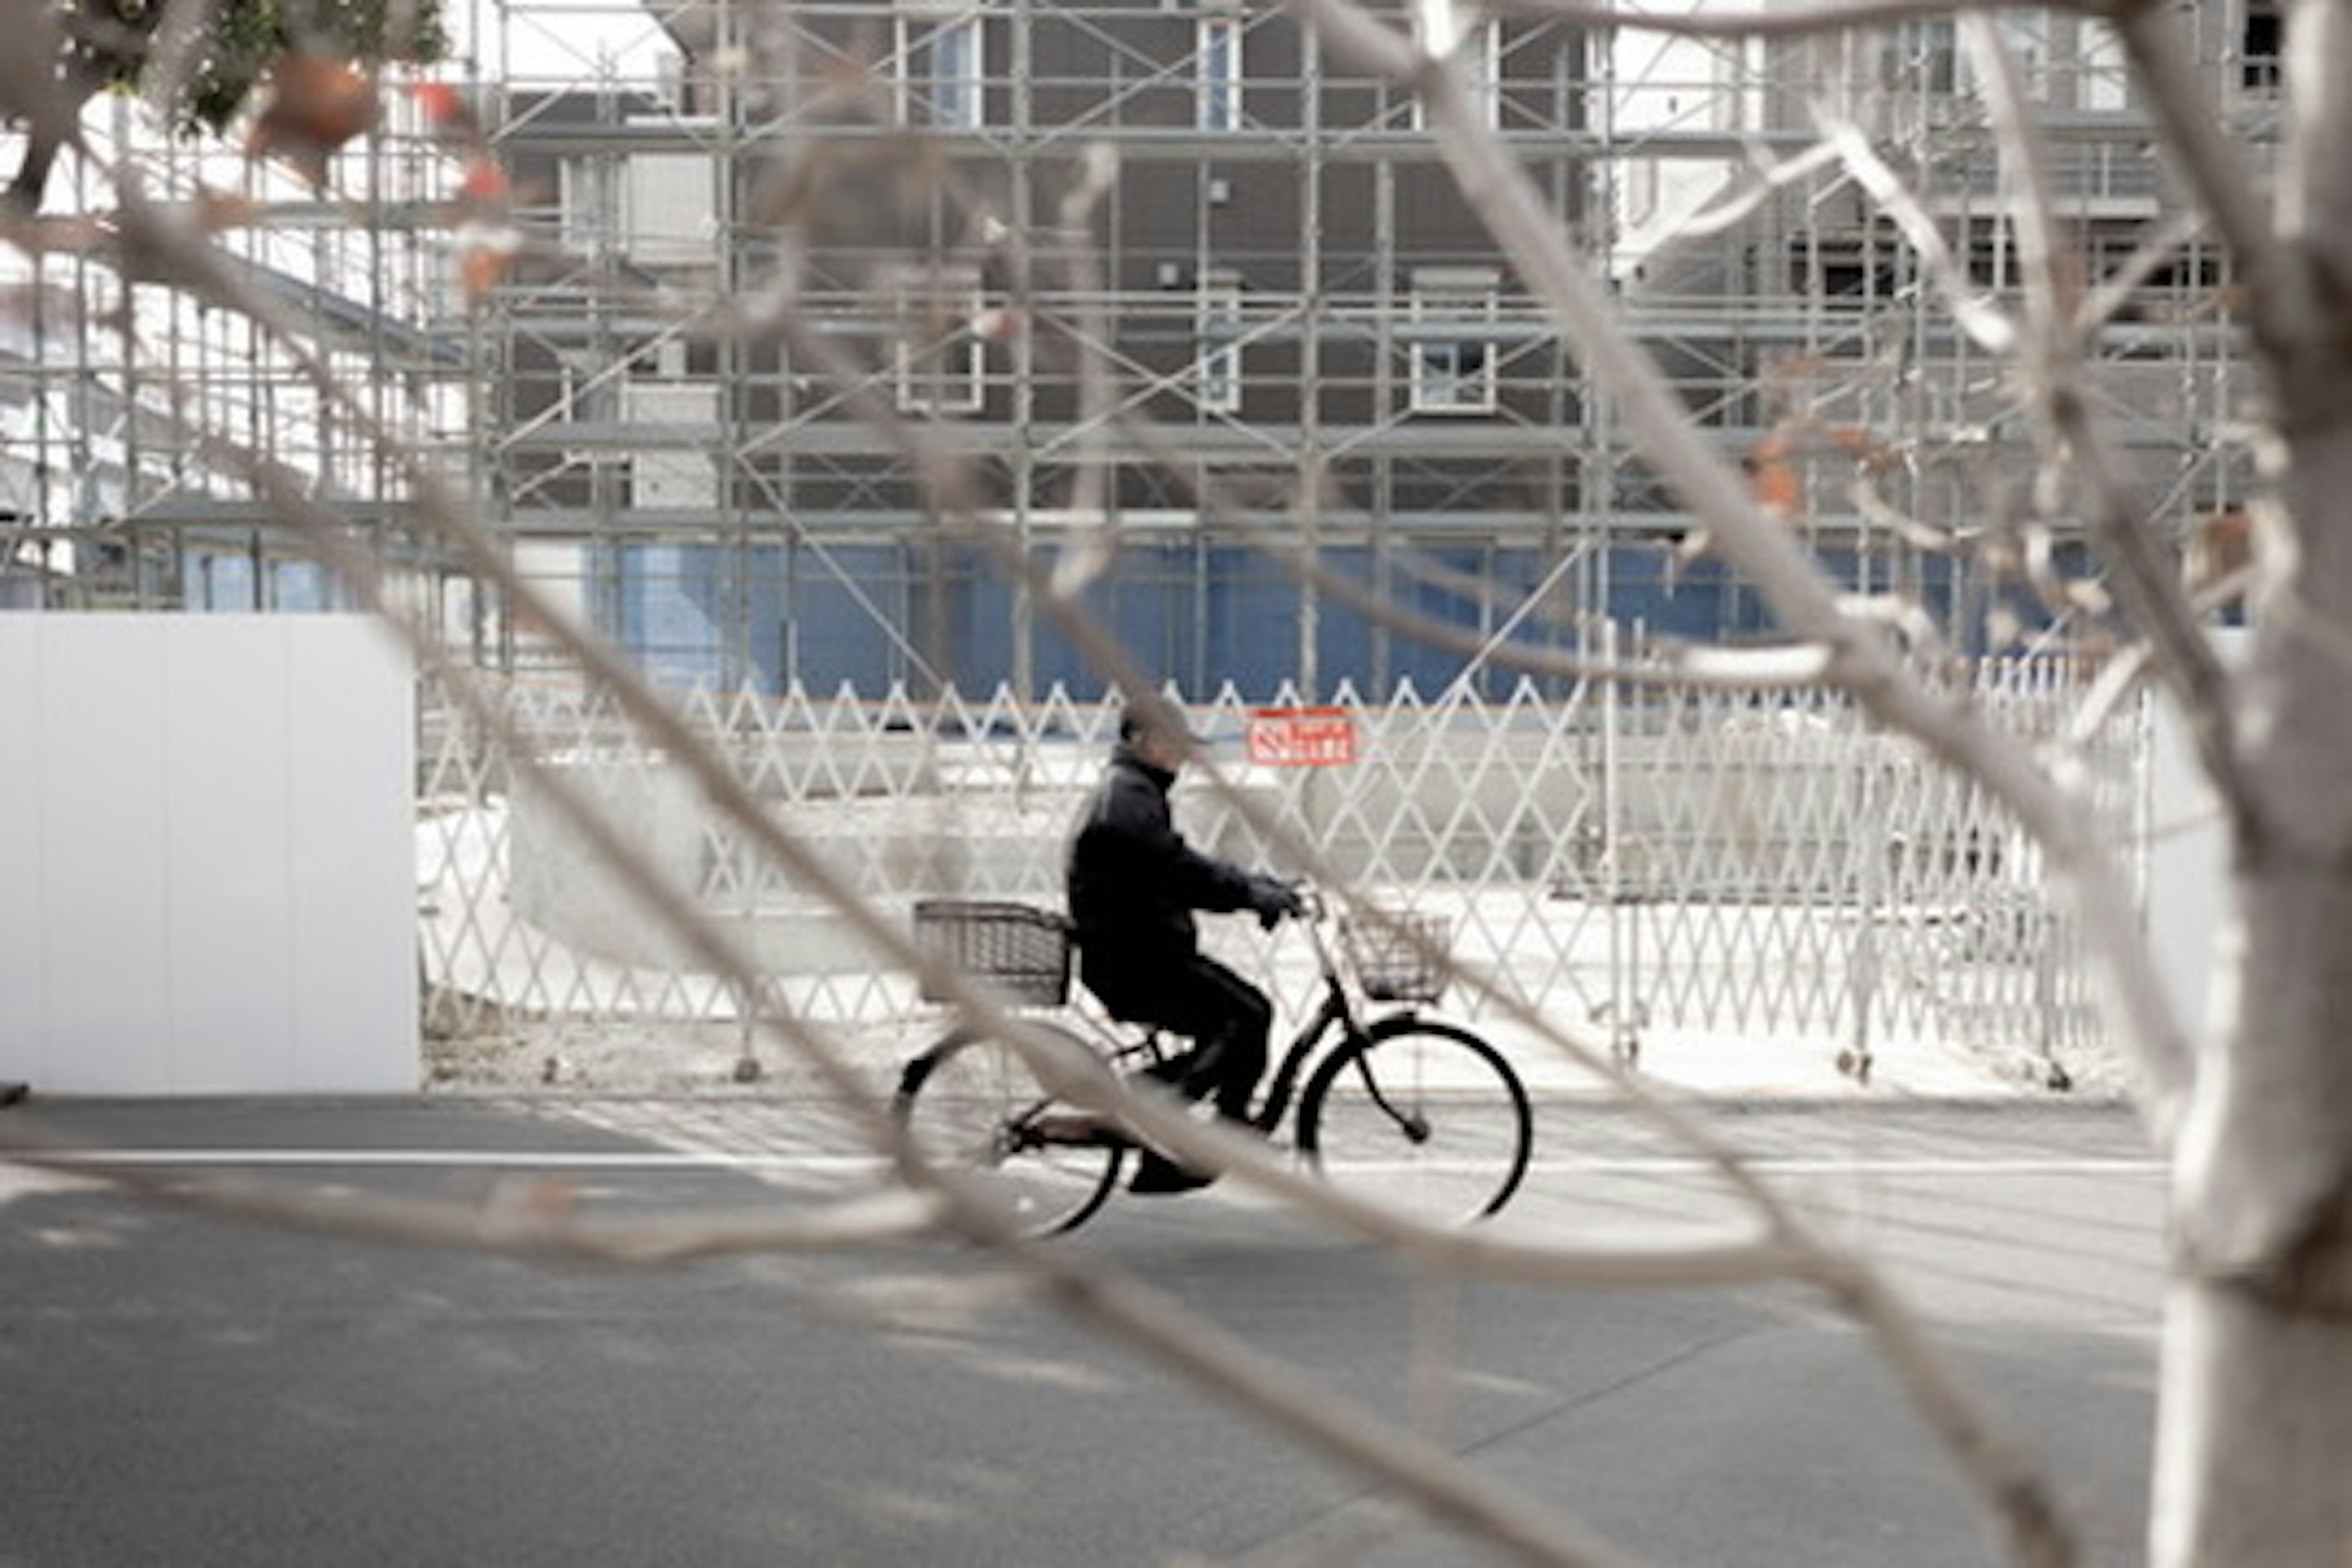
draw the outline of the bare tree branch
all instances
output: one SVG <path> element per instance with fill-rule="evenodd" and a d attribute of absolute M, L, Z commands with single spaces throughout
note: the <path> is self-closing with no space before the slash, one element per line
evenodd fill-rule
<path fill-rule="evenodd" d="M 1560 1564 L 1615 1562 L 1566 1521 L 1531 1510 L 1450 1457 L 1351 1417 L 1305 1389 L 1275 1377 L 1217 1331 L 1049 1252 L 1020 1244 L 1004 1217 L 967 1192 L 955 1173 L 929 1169 L 878 1110 L 861 1110 L 871 1137 L 894 1152 L 907 1174 L 944 1202 L 944 1217 L 976 1238 L 1015 1252 L 1093 1316 L 1231 1393 L 1250 1410 L 1371 1471 L 1437 1515 L 1476 1527 L 1532 1562 Z M 684 761 L 724 811 L 788 868 L 810 858 L 761 813 L 630 670 L 517 577 L 426 471 L 412 469 L 425 516 L 520 609 L 541 618 L 641 725 Z M 1179 1154 L 1214 1148 L 1236 1172 L 1415 1247 L 1460 1253 L 1457 1241 L 1297 1176 L 1259 1149 L 1194 1123 L 1176 1108 L 1120 1089 L 1105 1074 L 1091 1089 L 1080 1074 L 1066 1081 L 1078 1102 L 1115 1108 Z M 273 311 L 215 266 L 199 241 L 135 199 L 124 208 L 124 240 L 152 267 L 278 331 L 326 398 L 342 403 L 377 442 L 389 442 Z M 749 997 L 763 991 L 755 969 L 625 839 L 562 782 L 542 774 L 541 786 L 638 896 Z M 279 470 L 254 463 L 250 476 L 279 516 L 303 531 L 324 559 L 380 610 L 388 612 L 374 563 Z M 971 984 L 942 969 L 828 879 L 818 884 L 897 961 L 928 973 L 1051 1069 L 1053 1052 Z M 837 1097 L 854 1111 L 865 1107 L 861 1084 L 816 1033 L 771 998 L 760 1012 L 822 1070 Z M 1647 1266 L 1653 1278 L 1723 1277 L 1780 1265 L 1783 1250 L 1741 1247 Z M 446 666 L 446 657 L 404 616 L 391 621 L 428 665 Z M 508 722 L 460 678 L 456 686 L 486 724 Z M 1612 1258 L 1601 1265 L 1631 1280 L 1645 1265 Z M 671 1236 L 661 1245 L 686 1251 L 718 1240 Z"/>
<path fill-rule="evenodd" d="M 29 1118 L 0 1121 L 0 1148 L 13 1163 L 101 1182 L 126 1194 L 208 1216 L 369 1243 L 649 1267 L 734 1255 L 860 1249 L 937 1233 L 944 1210 L 936 1196 L 913 1189 L 884 1190 L 804 1207 L 772 1205 L 741 1213 L 702 1212 L 626 1217 L 600 1216 L 580 1212 L 581 1194 L 572 1184 L 542 1178 L 496 1181 L 474 1194 L 417 1197 L 257 1180 L 210 1177 L 183 1170 L 128 1163 L 48 1133 Z"/>
<path fill-rule="evenodd" d="M 678 760 L 709 804 L 772 865 L 817 894 L 888 964 L 912 969 L 1019 1049 L 1056 1093 L 1118 1116 L 1171 1152 L 1212 1164 L 1441 1272 L 1563 1285 L 1643 1288 L 1809 1281 L 1868 1328 L 1917 1408 L 2004 1525 L 2021 1562 L 2071 1562 L 2070 1536 L 2042 1485 L 1993 1434 L 1885 1282 L 1798 1222 L 1766 1184 L 1680 1110 L 1628 1085 L 1647 1113 L 1696 1151 L 1749 1213 L 1745 1228 L 1676 1243 L 1552 1245 L 1496 1232 L 1434 1232 L 1301 1174 L 1251 1141 L 1194 1121 L 1163 1096 L 1129 1091 L 1090 1059 L 1078 1061 L 917 947 L 779 823 L 618 654 L 537 595 L 448 488 L 372 420 L 302 342 L 302 326 L 216 264 L 198 233 L 174 224 L 127 187 L 121 241 L 130 272 L 166 278 L 247 316 L 287 344 L 324 400 L 346 411 L 416 488 L 419 518 L 515 611 L 536 618 L 647 740 Z M 814 1212 L 613 1226 L 573 1214 L 562 1188 L 508 1188 L 478 1204 L 362 1203 L 339 1220 L 310 1194 L 157 1175 L 154 1195 L 209 1211 L 405 1241 L 646 1262 L 753 1249 L 866 1245 L 934 1224 L 998 1248 L 1077 1314 L 1224 1393 L 1244 1408 L 1389 1485 L 1427 1512 L 1476 1531 L 1529 1563 L 1610 1563 L 1619 1557 L 1577 1524 L 1492 1484 L 1440 1443 L 1387 1427 L 1259 1358 L 1231 1337 L 1080 1258 L 1029 1245 L 954 1172 L 929 1166 L 828 1037 L 782 1005 L 756 965 L 583 797 L 542 768 L 538 776 L 565 817 L 644 903 L 734 988 L 761 1030 L 811 1064 L 908 1188 Z M 1673 673 L 1740 684 L 1827 675 L 1857 694 L 1874 715 L 1981 777 L 2039 839 L 2065 877 L 2121 994 L 2122 1015 L 2151 1083 L 2156 1121 L 2167 1128 L 2189 1079 L 2186 1053 L 2138 943 L 2129 889 L 2097 846 L 2084 805 L 2025 744 L 1994 734 L 1960 702 L 1924 682 L 1887 631 L 1887 605 L 1844 598 L 1694 433 L 1656 369 L 1616 327 L 1538 195 L 1472 113 L 1452 71 L 1348 0 L 1297 0 L 1308 22 L 1422 92 L 1465 192 L 1600 381 L 1622 399 L 1651 459 L 1771 602 L 1795 641 L 1766 654 L 1696 650 Z M 1142 690 L 1150 677 L 1078 604 L 1085 571 L 1046 572 L 982 518 L 971 472 L 874 395 L 862 374 L 798 320 L 797 301 L 782 293 L 764 320 L 715 309 L 713 323 L 783 337 L 807 363 L 840 373 L 844 403 L 885 429 L 920 475 L 938 524 L 983 541 L 1123 690 Z M 531 765 L 517 729 L 423 630 L 387 604 L 380 570 L 294 477 L 225 443 L 215 454 L 395 624 L 422 665 L 450 678 L 461 701 Z M 2141 615 L 2175 637 L 2194 633 L 2186 613 L 2155 588 L 2153 559 L 2128 556 L 2146 536 L 2124 513 L 2095 430 L 2054 362 L 2037 372 L 2125 552 L 2124 578 Z M 1754 36 L 1864 25 L 1940 11 L 1930 5 L 1871 5 L 1729 18 L 1660 18 L 1548 5 L 1527 10 L 1667 30 Z M 1099 457 L 1097 434 L 1125 423 L 1148 430 L 1100 350 L 1079 345 L 1083 458 Z M 1974 298 L 1929 225 L 1911 225 L 1950 300 L 1990 341 L 2008 346 L 2011 323 Z M 1856 131 L 1847 128 L 1827 148 L 1897 217 L 1917 206 Z M 1476 656 L 1551 673 L 1635 673 L 1489 639 Z M 1521 1006 L 1516 1014 L 1564 1052 L 1608 1070 L 1606 1050 Z M 2043 331 L 2065 325 L 2045 234 L 2032 321 Z M 2169 669 L 2193 694 L 2218 695 L 2190 649 L 2173 649 Z M 1264 812 L 1210 768 L 1218 789 L 1262 827 Z M 1766 175 L 1768 186 L 1801 178 L 1820 159 L 1808 155 Z M 1360 588 L 1390 626 L 1429 628 Z M 1201 489 L 1216 516 L 1241 513 L 1212 483 Z M 1065 215 L 1075 230 L 1090 212 L 1083 188 Z M 1336 582 L 1302 550 L 1301 579 Z"/>
<path fill-rule="evenodd" d="M 2128 58 L 2147 89 L 2146 98 L 2168 147 L 2237 259 L 2250 296 L 2249 306 L 2258 339 L 2273 353 L 2284 352 L 2316 321 L 2302 268 L 2276 237 L 2256 172 L 2221 124 L 2206 79 L 2197 66 L 2179 12 L 2162 0 L 2122 0 L 2110 16 Z"/>
<path fill-rule="evenodd" d="M 1584 26 L 1695 38 L 1790 37 L 1824 35 L 1974 11 L 2003 9 L 2000 5 L 1955 5 L 1949 0 L 1843 0 L 1827 4 L 1796 4 L 1763 11 L 1651 10 L 1578 0 L 1482 0 L 1480 9 L 1496 15 L 1559 20 Z M 2100 0 L 2076 0 L 2053 8 L 2098 11 Z"/>
<path fill-rule="evenodd" d="M 2183 708 L 2201 763 L 2227 809 L 2234 815 L 2247 809 L 2235 743 L 2229 677 L 2197 622 L 2178 573 L 2158 550 L 2150 531 L 2133 508 L 2114 446 L 2094 418 L 2081 385 L 2084 341 L 2078 330 L 2080 283 L 2060 260 L 2044 141 L 2026 109 L 2014 56 L 1989 19 L 1972 15 L 1963 20 L 2005 159 L 2021 190 L 2011 204 L 2024 264 L 2028 321 L 2015 356 L 2029 393 L 2050 412 L 2046 460 L 2054 467 L 2070 460 L 2085 479 L 2087 520 L 2116 571 L 2125 608 L 2152 640 L 2155 668 Z"/>
<path fill-rule="evenodd" d="M 1378 69 L 1412 73 L 1467 200 L 1570 338 L 1591 375 L 1621 400 L 1626 423 L 1663 478 L 1715 535 L 1719 549 L 1748 575 L 1790 631 L 1827 648 L 1832 679 L 1855 694 L 1877 717 L 1972 773 L 2015 812 L 2074 894 L 2086 933 L 2115 982 L 2112 993 L 2141 1068 L 2149 1117 L 2160 1137 L 2175 1125 L 2193 1068 L 2186 1042 L 2139 932 L 2135 896 L 2098 841 L 2086 803 L 2063 788 L 2023 746 L 1987 729 L 1969 709 L 1927 690 L 1907 676 L 1880 634 L 1843 616 L 1835 594 L 1799 542 L 1762 516 L 1719 458 L 1691 430 L 1664 379 L 1616 327 L 1565 236 L 1522 171 L 1488 133 L 1449 72 L 1420 67 L 1407 42 L 1341 0 L 1296 0 L 1299 10 L 1342 47 Z"/>

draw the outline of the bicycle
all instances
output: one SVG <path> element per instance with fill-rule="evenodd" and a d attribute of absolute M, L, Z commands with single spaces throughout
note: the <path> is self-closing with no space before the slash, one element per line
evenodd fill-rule
<path fill-rule="evenodd" d="M 1298 922 L 1307 933 L 1320 977 L 1320 1001 L 1276 1065 L 1252 1123 L 1272 1138 L 1297 1098 L 1296 1150 L 1312 1168 L 1419 1220 L 1466 1224 L 1497 1213 L 1516 1193 L 1528 1169 L 1532 1142 L 1531 1105 L 1521 1078 L 1495 1047 L 1466 1027 L 1423 1013 L 1444 991 L 1443 965 L 1433 961 L 1447 928 L 1440 917 L 1391 913 L 1342 918 L 1311 889 L 1303 889 Z M 902 1066 L 895 1109 L 919 1153 L 984 1179 L 1033 1236 L 1068 1232 L 1098 1212 L 1118 1184 L 1134 1140 L 1046 1091 L 1019 1049 L 979 1026 L 958 1026 Z M 924 900 L 914 911 L 919 942 L 1023 1007 L 1065 1007 L 1072 968 L 1069 925 L 1060 913 L 1017 902 Z M 1157 1029 L 1118 1024 L 1091 1041 L 1061 1024 L 1030 1015 L 1028 1026 L 1097 1054 L 1120 1075 L 1142 1074 L 1169 1059 Z"/>

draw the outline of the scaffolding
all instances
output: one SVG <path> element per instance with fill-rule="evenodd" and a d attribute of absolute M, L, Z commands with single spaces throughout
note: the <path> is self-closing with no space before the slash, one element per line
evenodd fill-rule
<path fill-rule="evenodd" d="M 172 200 L 239 199 L 225 238 L 254 295 L 312 334 L 316 367 L 245 318 L 114 271 L 103 248 L 59 247 L 6 259 L 20 303 L 0 317 L 0 603 L 293 608 L 337 595 L 258 510 L 223 442 L 302 475 L 479 662 L 528 670 L 548 651 L 414 529 L 408 451 L 445 469 L 526 571 L 672 685 L 867 689 L 1100 680 L 989 545 L 1043 561 L 1083 540 L 1117 546 L 1088 595 L 1152 669 L 1189 689 L 1381 689 L 1486 678 L 1475 656 L 1423 647 L 1290 577 L 1255 546 L 1304 542 L 1370 589 L 1465 629 L 1578 648 L 1611 621 L 1693 636 L 1764 632 L 1762 612 L 1719 570 L 1458 194 L 1412 93 L 1338 57 L 1287 13 L 1212 0 L 588 3 L 464 0 L 447 67 L 502 174 L 494 275 L 467 271 L 466 163 L 404 92 L 317 189 L 228 153 L 150 136 L 129 100 L 108 104 L 108 141 Z M 1984 107 L 1948 20 L 1803 41 L 1670 39 L 1512 16 L 1470 25 L 1450 57 L 1489 123 L 1543 190 L 1707 435 L 1856 589 L 1904 591 L 1946 612 L 1968 647 L 2002 640 L 2011 552 L 1979 548 L 2024 521 L 2042 452 L 2004 368 L 1958 331 L 1921 243 L 1835 164 L 1763 191 L 1761 172 L 1801 157 L 1840 120 L 1864 128 L 1973 289 L 2006 300 L 2021 288 L 2005 184 Z M 2242 505 L 2250 477 L 2229 275 L 2220 250 L 2189 232 L 2092 342 L 2084 379 L 2148 518 L 2177 542 Z M 2058 205 L 2088 285 L 2113 276 L 2179 213 L 2111 37 L 2087 18 L 2026 11 L 2001 22 L 2048 140 Z M 2258 0 L 2219 0 L 2196 14 L 2201 59 L 2248 141 L 2275 111 L 2276 37 Z M 102 171 L 81 165 L 61 210 L 103 210 Z M 321 399 L 314 368 L 359 390 L 352 407 Z"/>
<path fill-rule="evenodd" d="M 538 807 L 533 769 L 591 773 L 712 915 L 760 921 L 847 1017 L 891 1003 L 864 962 L 845 988 L 809 959 L 841 925 L 672 804 L 673 761 L 569 676 L 543 629 L 484 592 L 414 503 L 438 481 L 530 578 L 686 699 L 698 734 L 878 899 L 1034 888 L 1117 705 L 1025 566 L 1059 573 L 1148 671 L 1244 730 L 1261 702 L 1344 710 L 1368 739 L 1349 776 L 1244 780 L 1376 886 L 1451 903 L 1528 1002 L 1579 1012 L 1631 1056 L 1645 1028 L 1775 1029 L 1861 1064 L 1889 1036 L 2032 1044 L 2049 1062 L 2094 1030 L 2072 933 L 2044 901 L 2038 861 L 1992 805 L 1813 695 L 1643 700 L 1607 679 L 1537 689 L 1495 651 L 1507 641 L 1620 658 L 1651 637 L 1769 636 L 1771 627 L 1625 436 L 1619 414 L 1475 222 L 1410 92 L 1335 55 L 1286 14 L 1208 0 L 611 4 L 456 0 L 457 58 L 386 93 L 384 120 L 309 181 L 228 149 L 154 138 L 131 100 L 106 102 L 98 160 L 68 161 L 50 208 L 0 259 L 0 605 L 242 609 L 339 605 L 346 592 L 253 494 L 257 468 L 288 478 L 383 563 L 524 737 L 491 745 L 461 706 L 427 701 L 419 726 L 424 950 L 438 1028 L 566 1013 L 613 1023 L 729 1015 L 673 952 L 636 950 L 642 913 L 574 878 L 588 861 Z M 2094 571 L 2011 368 L 1955 327 L 1948 294 L 2017 300 L 2016 193 L 1949 23 L 1804 41 L 1676 39 L 1509 17 L 1469 27 L 1450 56 L 1472 102 L 1540 188 L 1702 432 L 1850 588 L 1924 605 L 1961 651 L 2039 653 L 1976 700 L 2033 734 L 2096 665 L 2095 614 L 2021 591 L 2040 560 Z M 2106 35 L 2068 16 L 2020 13 L 2000 22 L 2045 135 L 2055 210 L 2086 289 L 2127 277 L 2079 377 L 2147 520 L 2183 547 L 2242 505 L 2251 480 L 2231 278 L 2218 249 L 2185 221 Z M 230 265 L 211 296 L 124 274 L 103 233 L 116 164 L 215 232 Z M 2196 12 L 2200 53 L 2242 141 L 2261 144 L 2275 110 L 2277 34 L 2237 0 Z M 2137 716 L 2125 705 L 2096 781 L 2119 840 L 2135 830 Z M 1460 636 L 1426 642 L 1287 567 L 1289 549 Z M 1883 180 L 1820 152 L 1848 124 Z"/>
<path fill-rule="evenodd" d="M 253 499 L 256 464 L 282 468 L 404 576 L 422 558 L 405 507 L 414 483 L 403 452 L 435 452 L 467 426 L 467 363 L 448 332 L 429 213 L 442 197 L 440 170 L 399 113 L 363 147 L 336 160 L 321 185 L 227 145 L 168 139 L 152 131 L 136 100 L 106 97 L 87 119 L 94 156 L 60 161 L 42 215 L 9 227 L 0 260 L 0 607 L 304 609 L 339 602 L 335 584 Z M 170 220 L 201 224 L 216 240 L 226 297 L 128 273 L 110 231 L 125 181 Z"/>

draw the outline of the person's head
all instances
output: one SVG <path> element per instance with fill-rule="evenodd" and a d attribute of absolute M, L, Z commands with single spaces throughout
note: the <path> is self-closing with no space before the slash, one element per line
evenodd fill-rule
<path fill-rule="evenodd" d="M 1164 696 L 1150 694 L 1129 701 L 1122 711 L 1119 731 L 1120 742 L 1144 761 L 1173 773 L 1206 739 L 1192 732 L 1182 709 Z"/>

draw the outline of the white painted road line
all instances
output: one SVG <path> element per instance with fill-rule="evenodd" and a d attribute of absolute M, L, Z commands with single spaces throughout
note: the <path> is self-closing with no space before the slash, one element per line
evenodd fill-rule
<path fill-rule="evenodd" d="M 798 1152 L 757 1153 L 716 1150 L 582 1152 L 467 1149 L 188 1149 L 85 1150 L 44 1155 L 48 1163 L 132 1167 L 499 1168 L 665 1171 L 724 1169 L 864 1172 L 883 1163 L 878 1154 Z M 1845 1158 L 1814 1156 L 1801 1158 L 1753 1158 L 1743 1163 L 1746 1170 L 1761 1174 L 2011 1178 L 2026 1176 L 2133 1177 L 2161 1175 L 2165 1166 L 2154 1158 Z M 1688 1157 L 1579 1157 L 1533 1160 L 1530 1174 L 1701 1175 L 1714 1169 L 1710 1163 Z"/>
<path fill-rule="evenodd" d="M 361 1150 L 96 1149 L 45 1152 L 45 1163 L 100 1167 L 384 1168 L 515 1168 L 521 1169 L 699 1170 L 735 1168 L 863 1171 L 882 1163 L 879 1155 L 791 1153 L 760 1154 L 718 1151 L 538 1152 L 519 1150 L 413 1149 Z"/>

